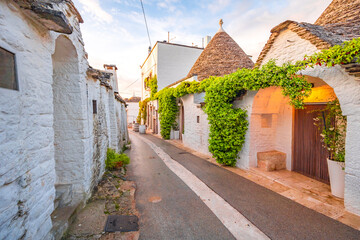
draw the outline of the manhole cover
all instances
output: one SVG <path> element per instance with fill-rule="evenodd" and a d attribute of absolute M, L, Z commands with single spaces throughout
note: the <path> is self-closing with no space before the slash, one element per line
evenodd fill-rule
<path fill-rule="evenodd" d="M 119 215 L 109 215 L 106 222 L 104 231 L 107 232 L 122 232 L 139 231 L 138 218 L 137 216 Z"/>

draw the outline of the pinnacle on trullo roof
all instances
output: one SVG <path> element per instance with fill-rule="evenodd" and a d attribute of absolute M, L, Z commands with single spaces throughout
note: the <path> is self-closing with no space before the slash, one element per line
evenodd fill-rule
<path fill-rule="evenodd" d="M 240 68 L 252 68 L 254 64 L 247 54 L 243 51 L 237 43 L 226 33 L 222 27 L 223 23 L 222 19 L 219 21 L 220 27 L 218 31 L 206 47 L 197 60 L 189 72 L 187 76 L 189 78 L 195 75 L 197 75 L 200 81 L 207 78 L 211 76 L 221 76 L 232 73 L 236 71 Z"/>

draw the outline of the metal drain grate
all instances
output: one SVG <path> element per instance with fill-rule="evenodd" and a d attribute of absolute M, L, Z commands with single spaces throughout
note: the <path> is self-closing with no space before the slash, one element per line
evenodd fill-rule
<path fill-rule="evenodd" d="M 124 232 L 139 231 L 138 218 L 137 216 L 119 215 L 109 215 L 106 222 L 104 231 L 107 232 Z"/>
<path fill-rule="evenodd" d="M 188 152 L 180 152 L 177 154 L 188 154 Z"/>

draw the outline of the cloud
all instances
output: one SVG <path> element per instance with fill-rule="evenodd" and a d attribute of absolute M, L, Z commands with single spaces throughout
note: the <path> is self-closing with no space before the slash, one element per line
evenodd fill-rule
<path fill-rule="evenodd" d="M 157 6 L 161 8 L 166 9 L 171 12 L 175 12 L 176 9 L 177 11 L 178 6 L 177 8 L 176 3 L 179 1 L 177 0 L 162 0 L 157 3 Z"/>
<path fill-rule="evenodd" d="M 78 0 L 83 6 L 83 10 L 86 12 L 91 14 L 93 18 L 95 18 L 97 21 L 102 22 L 110 23 L 114 20 L 113 19 L 112 15 L 111 15 L 101 8 L 99 1 L 100 0 Z"/>
<path fill-rule="evenodd" d="M 231 0 L 214 0 L 214 1 L 210 3 L 209 2 L 207 7 L 212 13 L 216 13 L 226 8 L 231 2 Z"/>

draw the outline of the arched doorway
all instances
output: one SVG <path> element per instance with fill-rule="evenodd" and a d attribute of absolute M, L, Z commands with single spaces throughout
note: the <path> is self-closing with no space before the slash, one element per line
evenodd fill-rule
<path fill-rule="evenodd" d="M 271 87 L 259 90 L 254 99 L 251 116 L 250 133 L 250 166 L 257 166 L 257 153 L 276 150 L 286 154 L 286 168 L 323 182 L 329 183 L 327 163 L 326 160 L 328 156 L 327 150 L 323 148 L 320 135 L 318 128 L 314 124 L 314 119 L 318 113 L 317 111 L 323 109 L 329 101 L 336 99 L 336 96 L 332 88 L 319 78 L 311 77 L 307 77 L 307 80 L 313 84 L 312 93 L 310 97 L 305 100 L 305 109 L 295 109 L 289 105 L 289 99 L 283 96 L 281 87 Z"/>
<path fill-rule="evenodd" d="M 55 187 L 56 191 L 55 208 L 72 204 L 74 197 L 81 194 L 84 180 L 83 178 L 84 144 L 82 140 L 84 131 L 83 118 L 81 114 L 83 105 L 81 99 L 79 67 L 77 51 L 71 41 L 66 36 L 61 36 L 56 39 L 55 51 L 52 56 L 53 70 L 53 102 L 54 110 L 53 114 L 54 142 L 55 167 L 56 173 Z"/>
<path fill-rule="evenodd" d="M 318 78 L 307 76 L 308 81 L 313 84 L 312 93 L 309 97 L 305 99 L 305 105 L 304 109 L 294 109 L 293 125 L 294 123 L 293 132 L 293 149 L 292 170 L 315 179 L 329 184 L 329 176 L 328 172 L 327 159 L 329 155 L 327 149 L 323 147 L 323 143 L 320 135 L 321 133 L 317 126 L 314 123 L 314 119 L 318 117 L 321 111 L 322 116 L 328 114 L 322 111 L 326 108 L 327 103 L 336 99 L 336 96 L 333 89 L 322 80 Z"/>

